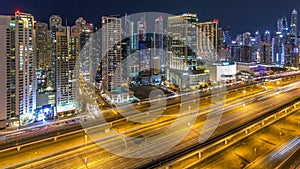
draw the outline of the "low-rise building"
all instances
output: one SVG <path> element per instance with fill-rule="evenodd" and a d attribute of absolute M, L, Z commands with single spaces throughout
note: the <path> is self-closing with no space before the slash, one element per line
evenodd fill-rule
<path fill-rule="evenodd" d="M 209 77 L 211 81 L 217 82 L 226 81 L 235 80 L 235 76 L 237 72 L 237 66 L 235 62 L 226 61 L 222 61 L 222 62 L 212 64 L 207 67 L 209 71 Z"/>

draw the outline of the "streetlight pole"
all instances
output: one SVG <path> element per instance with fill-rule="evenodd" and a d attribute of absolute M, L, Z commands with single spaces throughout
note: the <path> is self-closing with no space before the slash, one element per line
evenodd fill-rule
<path fill-rule="evenodd" d="M 280 146 L 281 144 L 281 140 L 282 132 L 279 133 L 280 137 Z"/>
<path fill-rule="evenodd" d="M 245 99 L 245 96 L 246 92 L 247 91 L 243 90 L 243 99 Z M 246 105 L 244 102 L 243 106 L 245 107 Z M 244 101 L 245 103 L 245 100 Z"/>
<path fill-rule="evenodd" d="M 87 168 L 88 159 L 87 156 L 87 136 L 85 133 L 85 155 L 84 162 Z"/>

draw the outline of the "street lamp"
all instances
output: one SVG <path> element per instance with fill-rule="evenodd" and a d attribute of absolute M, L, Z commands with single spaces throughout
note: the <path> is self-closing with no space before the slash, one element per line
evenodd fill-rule
<path fill-rule="evenodd" d="M 246 90 L 243 90 L 243 99 L 245 99 Z M 247 104 L 243 103 L 243 107 L 247 106 L 245 105 Z"/>
<path fill-rule="evenodd" d="M 247 91 L 243 90 L 243 97 L 245 97 L 246 92 Z"/>
<path fill-rule="evenodd" d="M 278 81 L 275 83 L 278 85 L 281 83 Z"/>
<path fill-rule="evenodd" d="M 257 148 L 254 148 L 255 157 L 254 155 L 255 158 L 253 159 L 256 159 L 257 153 Z"/>

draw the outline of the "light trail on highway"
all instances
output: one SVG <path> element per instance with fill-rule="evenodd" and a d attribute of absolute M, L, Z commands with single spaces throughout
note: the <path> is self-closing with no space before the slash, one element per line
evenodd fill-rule
<path fill-rule="evenodd" d="M 173 140 L 171 139 L 176 139 L 176 137 L 174 138 L 174 136 L 165 136 L 167 137 L 163 140 L 159 140 L 158 139 L 157 144 L 165 144 Z M 262 100 L 268 101 L 268 99 L 270 99 L 272 100 L 268 102 L 260 103 L 263 105 L 267 105 L 264 103 L 274 102 L 274 100 L 279 99 L 275 96 L 272 97 L 267 99 Z M 113 145 L 117 145 L 118 144 L 124 146 L 124 145 L 123 141 L 118 142 L 112 141 L 116 144 Z M 94 156 L 100 159 L 102 159 L 101 161 L 107 161 L 105 160 L 107 159 L 103 160 L 103 159 L 101 156 L 97 156 L 100 154 L 96 153 L 98 154 Z M 120 161 L 123 161 L 124 162 L 120 164 L 131 166 L 127 164 L 129 163 L 125 163 L 125 159 Z M 142 160 L 138 160 L 141 161 L 143 163 L 147 161 L 149 161 L 149 159 L 144 159 Z M 102 154 L 104 153 L 105 155 L 105 150 L 104 152 L 100 150 L 98 146 L 99 153 Z M 95 166 L 100 165 L 98 160 L 98 164 L 97 162 L 93 162 L 95 163 Z M 139 165 L 142 163 L 138 162 L 135 162 L 136 165 L 138 163 Z M 260 106 L 263 108 L 259 110 L 265 109 L 264 108 L 264 106 Z M 91 161 L 90 157 L 89 157 L 91 164 L 94 164 Z M 197 131 L 196 134 L 194 132 L 194 135 L 198 135 Z M 117 158 L 114 156 L 110 157 L 113 158 Z M 232 114 L 238 113 L 236 112 L 234 113 L 229 113 Z M 115 160 L 119 161 L 121 159 L 117 160 L 118 158 Z M 121 148 L 117 146 L 116 148 Z M 151 152 L 150 148 L 149 151 L 150 152 Z M 130 159 L 134 161 L 136 160 Z M 282 95 L 282 92 L 281 94 L 278 95 Z M 294 95 L 291 96 L 294 97 Z M 154 131 L 157 132 L 157 130 Z M 104 163 L 103 166 L 105 166 Z M 288 99 L 287 102 L 289 101 Z M 91 155 L 92 156 L 93 158 L 93 155 Z M 295 91 L 294 93 L 296 93 Z M 270 106 L 272 106 L 271 104 Z M 253 112 L 252 114 L 254 114 Z M 178 131 L 180 131 L 179 129 Z M 122 157 L 118 157 L 120 158 Z M 127 158 L 126 160 L 128 160 Z M 250 115 L 251 117 L 251 114 Z M 110 160 L 111 162 L 111 159 Z"/>

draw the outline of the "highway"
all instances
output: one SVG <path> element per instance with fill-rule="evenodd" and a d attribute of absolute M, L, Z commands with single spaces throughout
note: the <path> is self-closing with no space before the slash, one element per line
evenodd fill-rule
<path fill-rule="evenodd" d="M 182 160 L 178 160 L 172 163 L 173 164 L 168 164 L 169 168 L 237 168 L 245 168 L 243 167 L 252 168 L 260 168 L 271 169 L 276 167 L 276 166 L 290 155 L 288 150 L 287 152 L 287 146 L 289 150 L 297 150 L 297 145 L 299 140 L 290 141 L 299 135 L 300 131 L 299 119 L 300 115 L 300 111 L 296 111 L 296 112 L 288 116 L 283 118 L 268 126 L 255 132 L 248 137 L 239 141 L 228 147 L 222 148 L 226 145 L 216 146 L 217 153 L 213 153 L 205 158 L 201 158 L 187 154 L 186 157 L 181 157 Z M 293 147 L 285 145 L 285 142 L 297 143 Z"/>
<path fill-rule="evenodd" d="M 220 126 L 216 131 L 214 135 L 217 135 L 223 132 L 241 124 L 249 119 L 257 117 L 260 113 L 259 112 L 263 113 L 272 108 L 274 108 L 278 105 L 290 102 L 294 98 L 298 97 L 297 92 L 300 91 L 296 89 L 292 92 L 280 93 L 274 91 L 269 93 L 270 97 L 255 101 L 254 103 L 248 103 L 245 107 L 241 102 L 238 109 L 231 110 L 225 113 L 221 121 Z M 104 168 L 109 168 L 115 166 L 121 165 L 121 168 L 133 168 L 139 166 L 153 160 L 148 158 L 142 159 L 127 158 L 117 157 L 113 155 L 108 158 L 104 156 L 109 154 L 96 146 L 94 152 L 87 153 L 88 159 L 88 164 L 89 168 L 94 167 L 100 166 Z M 203 125 L 203 121 L 206 117 L 203 114 L 197 117 L 196 124 L 192 128 L 187 137 L 177 146 L 168 153 L 170 153 L 178 151 L 184 147 L 187 147 L 197 143 L 200 131 Z M 176 142 L 177 138 L 176 135 L 180 135 L 181 131 L 180 129 L 183 125 L 187 126 L 186 122 L 191 118 L 188 116 L 182 116 L 185 118 L 182 118 L 175 133 L 168 135 L 166 135 L 158 140 L 150 140 L 155 144 L 154 145 L 172 142 Z M 126 154 L 124 143 L 122 139 L 113 138 L 116 140 L 107 142 L 107 147 L 112 147 L 112 149 L 116 149 L 118 151 L 122 151 L 122 148 L 125 154 Z M 62 163 L 66 163 L 69 165 L 79 166 L 75 161 L 80 159 L 69 158 L 68 161 L 62 159 Z M 158 125 L 157 129 L 153 131 L 154 133 L 147 131 L 149 136 L 154 135 L 157 133 L 161 133 L 158 128 L 166 128 L 163 126 Z M 155 151 L 148 148 L 142 147 L 142 149 L 148 151 L 145 154 L 157 153 Z M 46 163 L 51 169 L 51 165 L 49 165 L 49 161 L 52 161 L 50 157 L 48 160 L 42 162 Z M 280 100 L 280 98 L 286 97 L 286 102 Z M 128 148 L 130 144 L 135 145 L 139 143 L 129 142 Z M 59 159 L 57 162 L 64 169 L 64 164 L 60 164 Z M 141 135 L 137 132 L 136 134 L 134 133 L 131 135 Z M 82 166 L 85 167 L 85 165 L 81 159 Z M 191 112 L 186 111 L 185 114 L 189 114 Z M 258 107 L 259 104 L 259 109 L 254 109 L 254 107 Z M 77 156 L 80 157 L 80 153 L 77 153 Z M 282 92 L 287 89 L 282 89 L 281 88 Z M 94 150 L 89 148 L 88 150 L 90 151 Z M 236 125 L 232 125 L 234 121 Z M 105 162 L 110 161 L 109 164 Z M 166 155 L 165 153 L 160 155 Z M 156 157 L 160 159 L 160 156 Z M 31 163 L 34 165 L 36 163 Z M 68 157 L 67 155 L 64 157 Z"/>
<path fill-rule="evenodd" d="M 299 121 L 300 115 L 300 111 L 296 111 L 296 112 L 264 128 L 263 128 L 246 138 L 233 144 L 217 153 L 213 154 L 205 159 L 200 159 L 196 157 L 186 159 L 173 164 L 171 168 L 213 168 L 220 169 L 225 166 L 229 166 L 234 169 L 243 168 L 250 168 L 273 169 L 277 167 L 292 155 L 294 151 L 297 151 L 300 145 L 300 141 L 299 137 L 300 129 Z"/>

